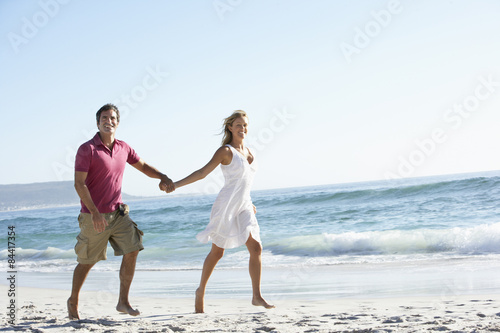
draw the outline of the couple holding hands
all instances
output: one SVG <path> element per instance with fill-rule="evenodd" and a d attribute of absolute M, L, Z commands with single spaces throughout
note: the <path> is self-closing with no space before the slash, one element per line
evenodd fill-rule
<path fill-rule="evenodd" d="M 78 218 L 80 230 L 75 247 L 78 264 L 74 271 L 71 295 L 67 301 L 69 319 L 80 319 L 78 310 L 79 294 L 85 280 L 92 267 L 100 260 L 106 260 L 106 252 L 108 240 L 114 250 L 114 254 L 123 256 L 119 274 L 120 278 L 120 288 L 117 311 L 136 316 L 141 313 L 131 307 L 128 297 L 135 270 L 138 253 L 143 249 L 142 240 L 143 233 L 129 216 L 127 206 L 121 201 L 121 185 L 126 163 L 152 178 L 160 179 L 160 189 L 169 193 L 176 189 L 205 178 L 220 164 L 225 179 L 225 183 L 213 205 L 209 223 L 204 231 L 197 235 L 198 240 L 205 243 L 212 241 L 212 249 L 204 261 L 200 284 L 195 295 L 195 312 L 204 313 L 204 296 L 207 283 L 217 263 L 222 257 L 225 249 L 234 248 L 245 244 L 250 254 L 249 269 L 253 292 L 252 304 L 269 308 L 275 307 L 265 301 L 260 290 L 262 248 L 258 223 L 255 216 L 256 210 L 251 201 L 250 192 L 256 168 L 255 156 L 244 144 L 248 129 L 248 116 L 244 111 L 238 110 L 224 120 L 224 130 L 222 145 L 205 166 L 175 183 L 164 174 L 142 160 L 136 152 L 125 142 L 114 138 L 120 121 L 120 112 L 114 104 L 106 104 L 97 111 L 96 116 L 98 131 L 94 137 L 79 147 L 75 161 L 75 188 L 81 200 L 81 210 Z"/>

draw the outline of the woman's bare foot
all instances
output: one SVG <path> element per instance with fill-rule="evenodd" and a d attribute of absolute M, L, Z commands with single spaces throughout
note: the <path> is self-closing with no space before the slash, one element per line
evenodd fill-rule
<path fill-rule="evenodd" d="M 268 303 L 261 297 L 254 297 L 252 300 L 252 305 L 257 306 L 262 306 L 266 308 L 267 309 L 275 308 L 275 306 Z"/>
<path fill-rule="evenodd" d="M 140 315 L 140 311 L 132 308 L 129 303 L 126 304 L 119 304 L 116 306 L 116 310 L 119 312 L 128 314 L 132 316 L 136 316 Z"/>
<path fill-rule="evenodd" d="M 78 306 L 72 302 L 71 301 L 71 297 L 67 300 L 68 318 L 71 320 L 79 320 L 80 318 L 78 312 Z"/>
<path fill-rule="evenodd" d="M 195 298 L 195 312 L 198 313 L 204 313 L 204 293 L 198 288 L 195 293 L 196 297 Z"/>

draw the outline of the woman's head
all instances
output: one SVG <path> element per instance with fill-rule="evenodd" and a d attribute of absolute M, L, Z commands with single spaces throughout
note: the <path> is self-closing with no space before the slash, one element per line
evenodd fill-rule
<path fill-rule="evenodd" d="M 223 126 L 223 132 L 222 145 L 230 144 L 233 139 L 233 134 L 231 131 L 231 127 L 232 129 L 234 123 L 236 120 L 241 118 L 245 120 L 245 122 L 248 122 L 248 117 L 245 111 L 239 110 L 235 110 L 232 115 L 224 119 Z"/>

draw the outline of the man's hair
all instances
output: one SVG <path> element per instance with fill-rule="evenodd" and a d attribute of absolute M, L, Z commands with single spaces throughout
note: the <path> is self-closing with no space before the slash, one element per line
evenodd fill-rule
<path fill-rule="evenodd" d="M 114 104 L 108 103 L 100 108 L 97 112 L 96 115 L 96 120 L 98 125 L 100 120 L 101 114 L 102 112 L 112 110 L 116 112 L 117 117 L 117 121 L 119 124 L 120 120 L 120 113 L 118 109 Z"/>

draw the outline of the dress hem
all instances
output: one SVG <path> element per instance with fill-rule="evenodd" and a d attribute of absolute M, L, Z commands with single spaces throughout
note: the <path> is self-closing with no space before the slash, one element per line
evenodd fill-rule
<path fill-rule="evenodd" d="M 197 240 L 203 243 L 207 243 L 211 241 L 212 243 L 221 248 L 226 249 L 230 249 L 239 247 L 245 244 L 248 240 L 250 236 L 258 242 L 262 244 L 260 237 L 260 231 L 259 226 L 247 229 L 245 233 L 245 237 L 243 243 L 237 240 L 241 239 L 240 236 L 231 237 L 230 239 L 221 235 L 212 232 L 210 233 L 201 232 L 196 236 Z"/>

